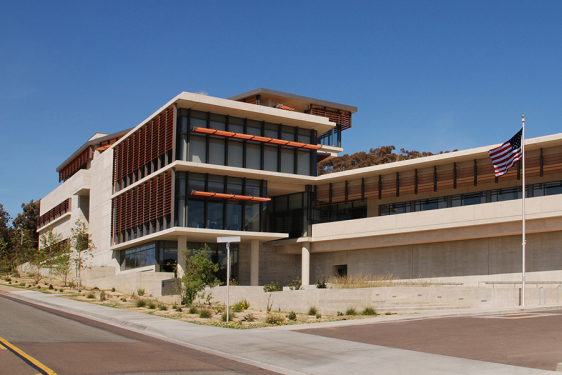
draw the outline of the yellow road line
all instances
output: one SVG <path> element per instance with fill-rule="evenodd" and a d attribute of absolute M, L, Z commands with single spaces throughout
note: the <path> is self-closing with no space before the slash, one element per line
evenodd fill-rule
<path fill-rule="evenodd" d="M 4 346 L 0 344 L 0 350 L 6 350 L 8 349 Z"/>
<path fill-rule="evenodd" d="M 42 371 L 47 375 L 57 375 L 55 372 L 32 357 L 27 354 L 4 339 L 0 337 L 0 344 L 6 347 L 4 349 L 8 348 L 15 353 L 31 363 L 38 369 Z"/>

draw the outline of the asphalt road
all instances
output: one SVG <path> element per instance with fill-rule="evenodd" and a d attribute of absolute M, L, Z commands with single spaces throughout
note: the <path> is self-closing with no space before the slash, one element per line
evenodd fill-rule
<path fill-rule="evenodd" d="M 48 374 L 44 367 L 59 375 L 73 374 L 88 375 L 109 374 L 178 375 L 199 374 L 203 375 L 262 374 L 276 374 L 266 370 L 163 341 L 124 329 L 49 309 L 28 304 L 0 295 L 0 338 L 4 340 L 4 345 L 0 342 L 0 374 L 7 375 Z M 35 359 L 42 367 L 33 363 Z M 17 353 L 18 348 L 22 353 Z"/>
<path fill-rule="evenodd" d="M 420 320 L 329 328 L 302 329 L 298 332 L 351 341 L 462 358 L 555 371 L 558 362 L 562 362 L 562 310 L 532 313 L 481 315 L 466 317 L 437 318 Z"/>

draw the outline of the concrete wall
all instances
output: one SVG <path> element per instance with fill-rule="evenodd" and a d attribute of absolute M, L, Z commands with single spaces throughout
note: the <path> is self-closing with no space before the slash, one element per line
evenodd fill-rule
<path fill-rule="evenodd" d="M 278 282 L 281 286 L 286 285 L 293 280 L 301 276 L 301 255 L 293 255 L 277 254 L 275 245 L 260 244 L 259 280 L 259 285 L 264 285 L 273 281 Z"/>
<path fill-rule="evenodd" d="M 97 287 L 101 289 L 109 289 L 114 288 L 118 291 L 124 293 L 136 293 L 138 288 L 144 288 L 146 295 L 161 296 L 161 284 L 162 280 L 166 280 L 173 277 L 173 273 L 155 272 L 152 270 L 146 272 L 126 271 L 116 275 L 114 267 L 94 267 L 84 273 L 83 284 L 88 287 Z"/>
<path fill-rule="evenodd" d="M 271 295 L 272 311 L 286 311 L 307 312 L 311 306 L 316 306 L 321 314 L 334 314 L 338 311 L 344 312 L 351 307 L 355 308 L 359 311 L 368 306 L 375 308 L 380 314 L 387 311 L 396 312 L 413 312 L 422 310 L 513 307 L 520 306 L 520 288 L 438 287 L 392 287 L 349 289 L 312 289 L 296 291 L 288 291 L 268 293 L 264 292 L 262 287 L 251 287 L 238 286 L 230 288 L 230 304 L 246 299 L 253 308 L 265 310 L 267 305 L 269 296 Z M 539 305 L 539 289 L 535 287 L 528 287 L 525 294 L 526 305 Z M 218 287 L 206 292 L 212 292 L 214 302 L 226 302 L 226 287 Z M 556 286 L 546 287 L 546 303 L 551 305 L 557 303 Z"/>
<path fill-rule="evenodd" d="M 311 282 L 321 277 L 334 274 L 333 266 L 347 264 L 349 275 L 365 274 L 370 275 L 392 275 L 401 279 L 432 278 L 453 278 L 459 281 L 468 276 L 487 276 L 474 278 L 471 281 L 489 281 L 488 275 L 517 274 L 521 272 L 521 236 L 508 236 L 488 238 L 379 248 L 320 253 L 311 253 Z M 555 282 L 562 279 L 562 231 L 527 235 L 527 243 L 526 272 L 558 271 L 550 276 L 556 277 Z"/>

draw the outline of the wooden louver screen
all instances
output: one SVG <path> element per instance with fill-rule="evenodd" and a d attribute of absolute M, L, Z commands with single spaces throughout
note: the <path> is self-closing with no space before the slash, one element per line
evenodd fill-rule
<path fill-rule="evenodd" d="M 90 149 L 89 147 L 77 156 L 64 167 L 59 173 L 59 182 L 63 181 L 69 178 L 73 175 L 79 170 L 89 161 L 91 157 L 90 153 Z"/>
<path fill-rule="evenodd" d="M 62 202 L 44 214 L 39 217 L 38 222 L 38 227 L 41 227 L 49 222 L 54 218 L 65 213 L 69 212 L 71 205 L 71 199 L 69 198 Z"/>
<path fill-rule="evenodd" d="M 489 159 L 476 160 L 469 166 L 458 167 L 456 163 L 418 170 L 412 171 L 402 178 L 401 173 L 397 173 L 381 176 L 371 176 L 364 178 L 317 186 L 316 191 L 316 200 L 321 203 L 336 203 L 361 199 L 381 199 L 454 189 L 465 187 L 484 185 L 496 182 L 493 165 Z M 542 177 L 562 172 L 562 151 L 558 149 L 545 149 L 544 155 L 526 157 L 526 177 Z M 521 178 L 520 164 L 516 164 L 503 176 L 498 180 L 503 181 L 517 180 Z"/>
<path fill-rule="evenodd" d="M 328 117 L 330 121 L 334 122 L 339 125 L 341 125 L 341 131 L 351 128 L 351 112 L 344 112 L 335 110 L 331 110 L 323 107 L 312 107 L 311 114 L 324 117 Z"/>
<path fill-rule="evenodd" d="M 150 120 L 143 126 L 134 133 L 129 135 L 118 145 L 114 148 L 114 161 L 113 178 L 115 182 L 136 171 L 157 158 L 172 150 L 173 142 L 174 106 L 170 106 Z"/>
<path fill-rule="evenodd" d="M 162 218 L 171 214 L 172 201 L 172 172 L 168 171 L 153 178 L 140 185 L 133 188 L 123 193 L 112 200 L 112 234 L 119 233 Z"/>

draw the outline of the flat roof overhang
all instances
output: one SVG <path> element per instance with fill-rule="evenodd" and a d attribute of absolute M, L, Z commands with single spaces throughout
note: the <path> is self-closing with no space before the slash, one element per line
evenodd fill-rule
<path fill-rule="evenodd" d="M 217 237 L 232 236 L 241 236 L 241 243 L 248 243 L 252 240 L 257 240 L 260 242 L 266 242 L 275 240 L 288 238 L 289 234 L 285 233 L 255 232 L 195 228 L 175 227 L 168 229 L 119 244 L 111 246 L 109 250 L 117 251 L 159 240 L 162 241 L 177 241 L 178 237 L 183 236 L 187 237 L 187 241 L 194 242 L 217 243 Z"/>
<path fill-rule="evenodd" d="M 326 117 L 297 112 L 293 112 L 280 109 L 225 99 L 213 97 L 205 95 L 183 92 L 177 96 L 175 102 L 179 108 L 187 108 L 205 112 L 212 112 L 218 114 L 227 115 L 259 121 L 264 121 L 272 123 L 279 123 L 290 126 L 316 130 L 320 135 L 326 132 L 337 126 Z"/>
<path fill-rule="evenodd" d="M 257 95 L 265 95 L 269 97 L 275 97 L 280 99 L 284 102 L 282 103 L 292 107 L 292 101 L 305 102 L 321 106 L 330 107 L 347 111 L 353 113 L 357 113 L 357 107 L 352 106 L 318 99 L 284 92 L 263 88 L 258 88 L 253 90 L 227 98 L 236 101 Z"/>

